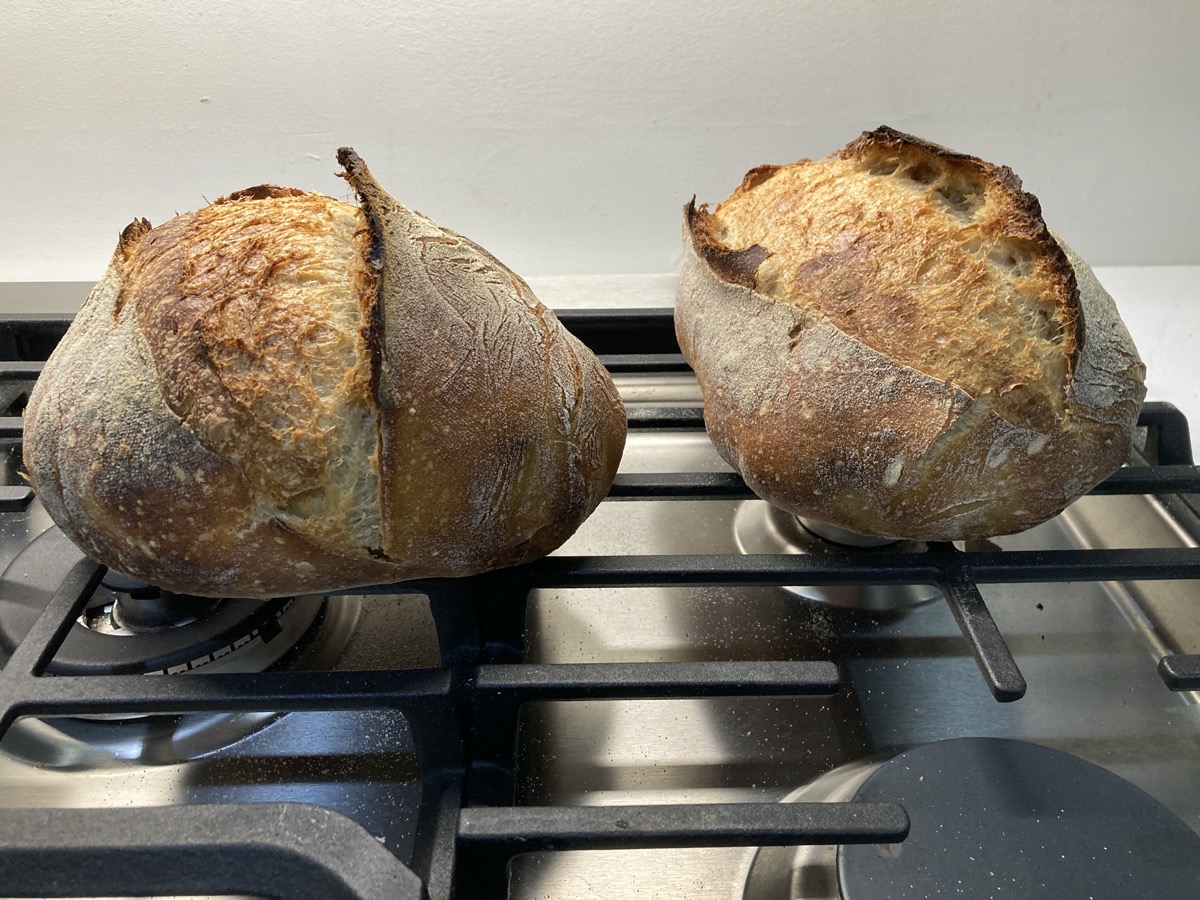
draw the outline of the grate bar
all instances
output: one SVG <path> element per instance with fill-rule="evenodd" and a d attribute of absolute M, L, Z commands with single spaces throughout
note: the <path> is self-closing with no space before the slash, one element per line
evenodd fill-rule
<path fill-rule="evenodd" d="M 662 373 L 691 372 L 691 367 L 680 353 L 613 353 L 598 355 L 600 361 L 611 374 L 642 373 Z"/>
<path fill-rule="evenodd" d="M 18 512 L 28 507 L 34 498 L 34 492 L 32 488 L 26 485 L 0 485 L 0 512 Z"/>
<path fill-rule="evenodd" d="M 425 894 L 420 880 L 358 823 L 321 806 L 295 803 L 258 803 L 250 804 L 213 804 L 115 809 L 0 809 L 0 884 L 6 897 L 124 896 L 134 887 L 139 895 L 251 895 L 264 898 L 329 900 L 421 900 Z"/>
<path fill-rule="evenodd" d="M 481 666 L 476 674 L 475 689 L 480 702 L 485 705 L 503 698 L 520 702 L 529 700 L 665 698 L 710 696 L 827 695 L 835 693 L 840 687 L 840 675 L 835 663 L 819 661 L 739 661 L 733 662 L 543 664 L 502 664 Z"/>
<path fill-rule="evenodd" d="M 681 406 L 658 407 L 629 405 L 626 409 L 629 430 L 698 430 L 704 428 L 703 408 L 698 406 L 693 407 Z"/>
<path fill-rule="evenodd" d="M 4 668 L 4 676 L 26 677 L 41 675 L 102 578 L 105 568 L 81 554 L 68 568 L 61 583 L 24 638 L 14 650 Z M 0 710 L 0 733 L 3 729 L 3 716 Z"/>
<path fill-rule="evenodd" d="M 751 499 L 756 496 L 739 474 L 732 472 L 709 473 L 635 473 L 618 475 L 608 496 L 609 500 L 654 499 L 724 500 L 733 499 Z M 1188 465 L 1122 468 L 1089 492 L 1095 495 L 1190 493 L 1200 493 L 1200 468 Z"/>
<path fill-rule="evenodd" d="M 882 551 L 855 555 L 815 557 L 783 554 L 738 555 L 732 554 L 690 555 L 551 556 L 510 572 L 510 577 L 532 587 L 689 586 L 775 586 L 791 584 L 938 584 L 960 564 L 957 551 L 931 550 L 927 552 Z M 1200 578 L 1200 548 L 1149 548 L 1141 549 L 971 552 L 964 554 L 972 579 L 978 583 L 1025 583 L 1048 581 L 1162 580 Z M 355 593 L 396 593 L 403 588 L 397 584 L 354 589 Z"/>
<path fill-rule="evenodd" d="M 18 709 L 20 715 L 68 715 L 214 712 L 219 711 L 251 711 L 334 710 L 399 708 L 449 696 L 449 673 L 442 669 L 394 671 L 272 671 L 257 673 L 190 674 L 163 676 L 142 675 L 60 676 L 32 679 L 25 683 Z"/>
<path fill-rule="evenodd" d="M 1170 690 L 1175 691 L 1200 691 L 1200 655 L 1181 655 L 1167 655 L 1160 660 L 1158 667 L 1159 675 Z"/>
<path fill-rule="evenodd" d="M 0 416 L 0 440 L 21 440 L 23 436 L 23 419 L 19 416 Z"/>
<path fill-rule="evenodd" d="M 425 824 L 417 830 L 410 866 L 424 882 L 427 894 L 422 900 L 451 900 L 454 890 L 457 842 L 457 830 L 462 798 L 461 770 L 436 779 L 425 778 L 423 782 L 421 806 L 417 821 Z"/>
<path fill-rule="evenodd" d="M 657 499 L 687 499 L 691 500 L 714 499 L 718 500 L 735 499 L 749 499 L 755 496 L 738 474 L 731 472 L 715 472 L 711 473 L 659 473 L 645 474 L 641 473 L 617 474 L 607 499 L 614 500 Z"/>
<path fill-rule="evenodd" d="M 976 585 L 969 575 L 964 564 L 950 570 L 940 584 L 951 611 L 971 649 L 980 671 L 994 698 L 1000 702 L 1013 702 L 1023 697 L 1027 689 L 1027 684 Z"/>
<path fill-rule="evenodd" d="M 518 853 L 569 850 L 654 849 L 741 846 L 783 846 L 836 843 L 897 843 L 907 836 L 910 825 L 906 810 L 894 803 L 741 803 L 733 804 L 683 804 L 651 806 L 527 807 L 479 807 L 462 809 L 459 822 L 459 884 L 471 883 L 476 896 L 507 896 L 506 866 Z"/>
<path fill-rule="evenodd" d="M 40 375 L 44 367 L 44 361 L 26 361 L 0 360 L 0 381 L 15 381 L 36 380 Z"/>
<path fill-rule="evenodd" d="M 1158 401 L 1144 402 L 1140 412 L 1138 425 L 1152 429 L 1150 446 L 1154 451 L 1154 462 L 1161 465 L 1175 464 L 1188 465 L 1193 464 L 1193 456 L 1189 422 L 1183 412 L 1170 403 Z"/>
<path fill-rule="evenodd" d="M 397 709 L 408 719 L 423 774 L 427 776 L 461 765 L 462 745 L 451 694 L 451 674 L 447 669 L 429 670 L 332 672 L 326 671 L 271 671 L 259 673 L 154 675 L 62 676 L 17 679 L 4 677 L 0 686 L 16 695 L 0 706 L 0 735 L 19 716 L 189 713 L 235 711 L 279 712 L 364 709 Z"/>
<path fill-rule="evenodd" d="M 1122 468 L 1094 488 L 1090 493 L 1095 495 L 1188 493 L 1200 493 L 1200 468 L 1190 465 L 1162 465 L 1151 467 L 1133 466 Z"/>
<path fill-rule="evenodd" d="M 788 846 L 800 844 L 901 842 L 907 835 L 910 821 L 901 805 L 890 803 L 829 803 L 755 803 L 561 807 L 481 807 L 462 809 L 459 822 L 459 841 L 465 847 L 485 846 L 502 847 L 513 852 L 533 852 L 537 850 L 667 848 L 733 846 Z"/>
<path fill-rule="evenodd" d="M 1189 579 L 1200 578 L 1200 548 L 1175 548 L 1111 549 L 1044 551 L 1012 551 L 972 553 L 966 555 L 972 578 L 978 583 L 1029 583 L 1039 581 L 1113 581 Z"/>

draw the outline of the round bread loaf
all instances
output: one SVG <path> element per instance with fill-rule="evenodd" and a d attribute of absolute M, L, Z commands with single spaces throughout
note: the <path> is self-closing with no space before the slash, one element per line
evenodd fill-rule
<path fill-rule="evenodd" d="M 522 280 L 474 243 L 403 207 L 378 185 L 353 150 L 338 155 L 361 206 L 297 190 L 266 186 L 244 190 L 154 228 L 140 219 L 124 230 L 112 262 L 38 378 L 26 412 L 24 454 L 30 479 L 53 520 L 94 559 L 170 591 L 211 596 L 274 597 L 425 577 L 467 575 L 536 559 L 563 543 L 607 494 L 623 450 L 627 419 L 610 376 L 591 352 L 567 332 Z"/>
<path fill-rule="evenodd" d="M 690 205 L 685 209 L 683 261 L 676 307 L 676 336 L 704 391 L 706 426 L 717 449 L 759 496 L 795 513 L 867 535 L 924 540 L 983 538 L 1023 530 L 1051 517 L 1124 463 L 1144 393 L 1144 367 L 1112 301 L 1086 264 L 1045 226 L 1038 203 L 1011 170 L 881 127 L 824 160 L 755 168 L 716 210 Z"/>

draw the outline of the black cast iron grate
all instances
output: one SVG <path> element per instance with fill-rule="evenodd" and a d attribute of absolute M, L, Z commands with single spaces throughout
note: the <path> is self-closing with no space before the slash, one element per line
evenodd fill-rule
<path fill-rule="evenodd" d="M 1200 549 L 963 552 L 946 543 L 919 553 L 886 551 L 847 558 L 774 555 L 551 557 L 530 565 L 474 578 L 403 585 L 403 593 L 426 592 L 438 634 L 443 664 L 435 670 L 368 672 L 278 672 L 152 677 L 132 675 L 46 677 L 44 672 L 103 572 L 82 554 L 63 562 L 61 587 L 0 672 L 0 737 L 19 716 L 397 708 L 410 722 L 425 785 L 414 858 L 400 862 L 357 824 L 328 810 L 296 804 L 256 804 L 254 815 L 239 805 L 122 810 L 0 811 L 0 882 L 9 896 L 74 896 L 82 893 L 240 893 L 286 897 L 503 897 L 510 857 L 534 850 L 896 842 L 907 834 L 908 817 L 898 804 L 734 804 L 626 807 L 530 807 L 513 805 L 518 710 L 531 700 L 830 695 L 840 688 L 838 668 L 826 660 L 537 665 L 522 663 L 525 613 L 529 593 L 536 587 L 609 587 L 657 585 L 932 584 L 940 587 L 997 701 L 1017 700 L 1026 685 L 976 586 L 983 583 L 1200 578 Z M 616 372 L 687 372 L 675 346 L 671 310 L 575 311 L 560 316 Z M 1149 433 L 1146 452 L 1099 487 L 1096 492 L 1169 494 L 1184 521 L 1192 511 L 1189 494 L 1200 493 L 1200 469 L 1193 467 L 1186 419 L 1168 404 L 1146 404 L 1141 420 Z M 0 381 L 11 409 L 0 421 L 0 440 L 8 443 L 9 484 L 0 495 L 0 509 L 26 506 L 32 495 L 14 476 L 22 397 L 69 321 L 69 316 L 14 316 L 0 323 Z M 610 499 L 728 499 L 753 496 L 736 475 L 686 474 L 619 475 Z M 631 408 L 631 429 L 702 429 L 699 408 Z M 1200 690 L 1200 656 L 1168 656 L 1159 670 L 1171 690 Z M 396 593 L 397 585 L 379 585 L 373 593 Z M 66 873 L 88 871 L 86 886 Z"/>

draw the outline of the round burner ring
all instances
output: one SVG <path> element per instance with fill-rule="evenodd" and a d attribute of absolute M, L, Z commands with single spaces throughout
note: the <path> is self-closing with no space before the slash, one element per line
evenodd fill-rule
<path fill-rule="evenodd" d="M 315 621 L 325 600 L 315 597 L 266 601 L 233 599 L 212 603 L 203 616 L 181 620 L 180 625 L 137 632 L 107 633 L 78 624 L 70 630 L 47 670 L 48 675 L 171 673 L 209 667 L 208 671 L 251 671 L 266 668 L 290 648 Z M 85 555 L 55 526 L 38 536 L 15 557 L 0 578 L 0 654 L 8 654 L 27 633 L 60 584 L 63 572 Z M 124 589 L 137 594 L 150 589 L 143 585 L 108 579 L 116 588 L 101 586 L 90 606 L 114 602 Z"/>
<path fill-rule="evenodd" d="M 748 500 L 739 504 L 734 519 L 734 539 L 742 554 L 788 554 L 827 556 L 853 554 L 869 554 L 880 550 L 920 552 L 927 548 L 924 543 L 913 541 L 897 541 L 868 538 L 813 522 L 811 531 L 794 515 L 763 500 Z M 784 590 L 804 598 L 846 608 L 881 612 L 905 610 L 942 597 L 938 588 L 927 585 L 851 585 L 833 585 L 783 586 Z"/>
<path fill-rule="evenodd" d="M 290 653 L 299 646 L 307 657 L 302 667 L 329 668 L 350 640 L 358 621 L 359 598 L 345 597 L 332 604 L 322 597 L 299 597 L 277 601 L 227 600 L 189 604 L 199 616 L 184 615 L 168 622 L 158 620 L 154 610 L 142 609 L 144 633 L 115 624 L 116 632 L 97 631 L 76 621 L 47 671 L 51 673 L 87 674 L 261 671 L 276 664 L 293 665 Z M 281 714 L 268 711 L 199 713 L 182 715 L 121 714 L 18 719 L 3 737 L 3 751 L 11 756 L 48 769 L 103 765 L 115 757 L 149 764 L 173 764 L 223 748 L 276 721 Z M 85 556 L 57 527 L 51 527 L 23 549 L 0 576 L 0 665 L 59 587 L 63 572 Z M 105 616 L 103 591 L 150 601 L 160 592 L 135 580 L 110 571 L 92 599 L 93 616 Z"/>

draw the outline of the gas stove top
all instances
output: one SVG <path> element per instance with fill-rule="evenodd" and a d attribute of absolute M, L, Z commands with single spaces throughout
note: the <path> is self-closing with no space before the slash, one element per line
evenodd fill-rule
<path fill-rule="evenodd" d="M 557 554 L 529 566 L 469 579 L 383 585 L 338 596 L 213 604 L 165 595 L 96 566 L 55 530 L 18 475 L 21 402 L 67 318 L 16 315 L 0 323 L 6 476 L 0 512 L 0 896 L 223 895 L 271 897 L 770 898 L 897 896 L 898 878 L 921 896 L 956 884 L 970 896 L 1050 893 L 1063 883 L 1102 896 L 1200 894 L 1200 612 L 1199 487 L 1185 420 L 1169 405 L 1146 404 L 1141 444 L 1130 464 L 1058 518 L 1023 534 L 972 546 L 911 544 L 856 548 L 828 542 L 754 498 L 714 452 L 703 431 L 698 389 L 675 347 L 669 309 L 562 312 L 563 322 L 596 350 L 613 373 L 630 412 L 631 437 L 612 495 Z"/>

